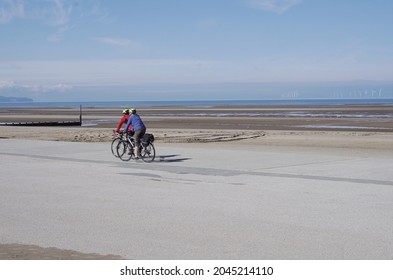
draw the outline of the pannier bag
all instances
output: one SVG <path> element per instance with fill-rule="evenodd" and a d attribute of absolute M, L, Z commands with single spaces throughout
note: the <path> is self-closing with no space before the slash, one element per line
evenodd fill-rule
<path fill-rule="evenodd" d="M 153 134 L 145 133 L 142 139 L 142 141 L 144 144 L 148 144 L 154 142 L 154 138 Z"/>

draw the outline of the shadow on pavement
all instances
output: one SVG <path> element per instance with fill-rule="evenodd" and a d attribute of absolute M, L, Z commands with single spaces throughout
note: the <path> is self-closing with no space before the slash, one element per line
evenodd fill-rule
<path fill-rule="evenodd" d="M 192 159 L 190 158 L 179 157 L 181 156 L 179 155 L 160 155 L 162 156 L 157 156 L 155 161 L 162 162 L 169 162 L 167 163 L 176 162 L 181 162 Z"/>

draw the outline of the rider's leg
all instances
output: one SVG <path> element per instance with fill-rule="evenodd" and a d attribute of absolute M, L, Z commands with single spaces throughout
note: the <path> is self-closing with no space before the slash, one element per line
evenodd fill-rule
<path fill-rule="evenodd" d="M 146 129 L 140 129 L 142 130 L 137 130 L 134 135 L 136 147 L 135 150 L 135 155 L 138 159 L 141 155 L 140 139 L 144 136 Z"/>

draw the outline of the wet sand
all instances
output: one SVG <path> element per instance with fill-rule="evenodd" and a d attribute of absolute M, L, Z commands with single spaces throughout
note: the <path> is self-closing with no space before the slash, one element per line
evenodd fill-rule
<path fill-rule="evenodd" d="M 186 107 L 144 107 L 137 110 L 148 128 L 148 132 L 153 133 L 157 142 L 172 143 L 185 143 L 228 142 L 253 145 L 297 146 L 346 147 L 381 149 L 392 148 L 393 118 L 393 106 L 383 105 L 347 105 L 345 106 L 321 106 L 317 107 L 303 106 L 243 106 L 202 108 Z M 60 141 L 87 142 L 110 142 L 113 137 L 113 132 L 121 116 L 121 110 L 116 108 L 83 108 L 83 127 L 38 127 L 8 126 L 0 125 L 0 138 L 19 138 Z M 79 119 L 79 108 L 0 108 L 0 123 L 39 121 L 74 121 Z"/>
<path fill-rule="evenodd" d="M 320 106 L 316 107 L 304 106 L 243 106 L 202 108 L 186 107 L 146 107 L 138 108 L 138 112 L 142 117 L 148 128 L 153 129 L 203 129 L 226 130 L 277 130 L 324 131 L 351 131 L 374 132 L 393 132 L 393 106 L 383 105 L 348 105 L 344 106 Z M 79 121 L 79 108 L 0 108 L 0 123 L 51 121 Z M 121 109 L 107 108 L 83 108 L 82 112 L 83 118 L 83 126 L 99 128 L 114 128 L 121 117 Z"/>

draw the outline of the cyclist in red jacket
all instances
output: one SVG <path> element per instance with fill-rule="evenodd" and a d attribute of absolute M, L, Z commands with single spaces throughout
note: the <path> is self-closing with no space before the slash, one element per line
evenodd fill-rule
<path fill-rule="evenodd" d="M 116 135 L 120 130 L 123 124 L 126 125 L 129 119 L 130 115 L 130 110 L 128 109 L 124 109 L 122 113 L 123 113 L 123 116 L 119 122 L 116 130 L 115 131 L 114 135 L 116 136 Z M 128 128 L 128 131 L 132 131 L 132 126 L 131 124 Z"/>

